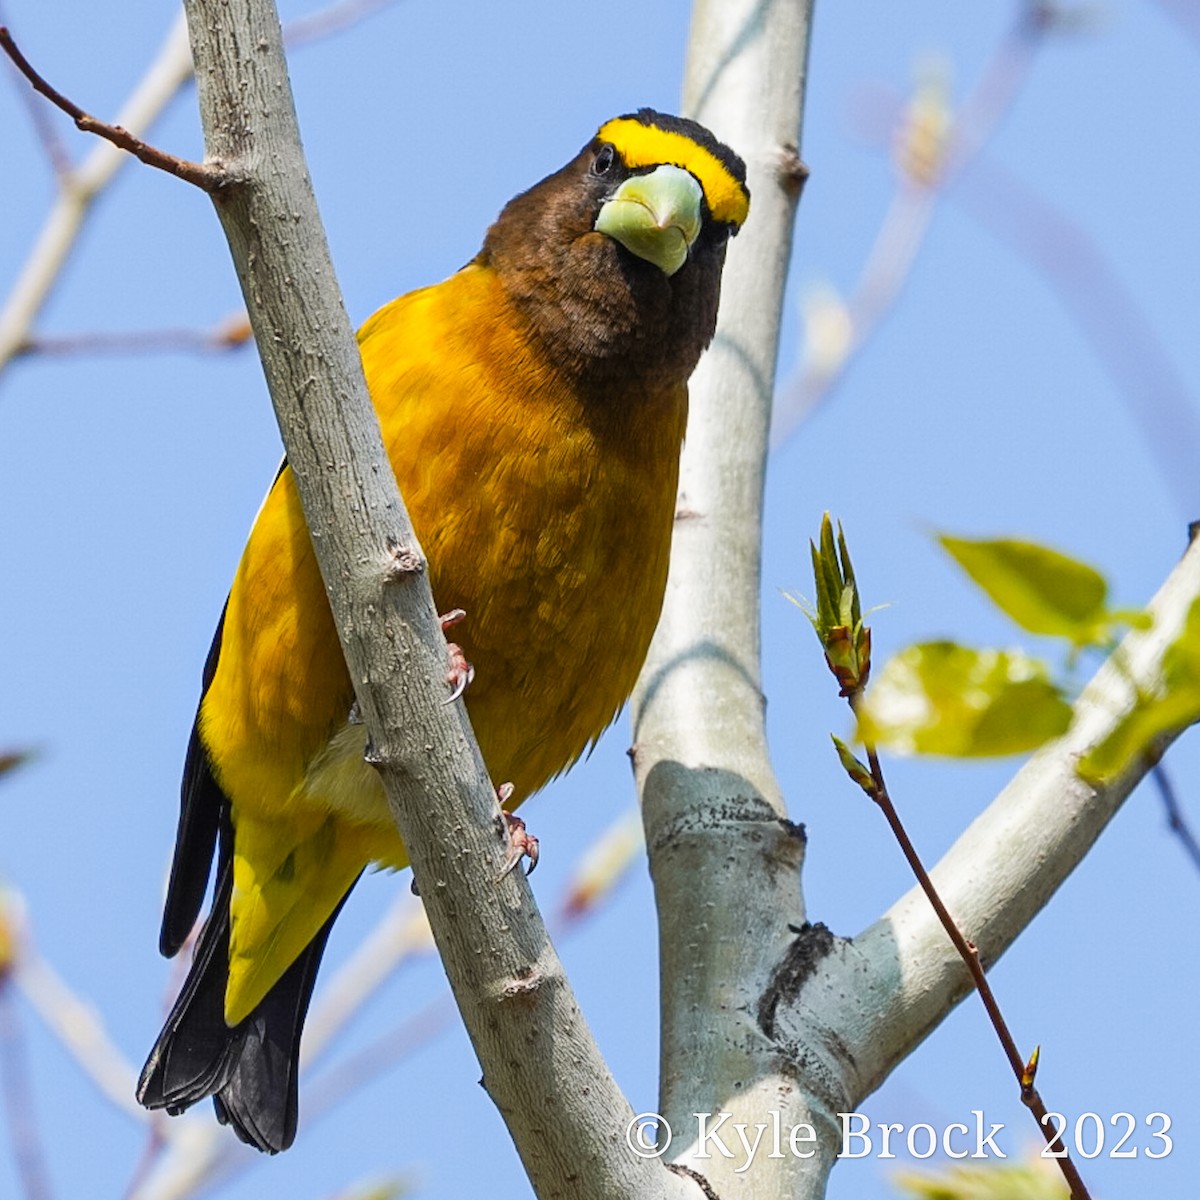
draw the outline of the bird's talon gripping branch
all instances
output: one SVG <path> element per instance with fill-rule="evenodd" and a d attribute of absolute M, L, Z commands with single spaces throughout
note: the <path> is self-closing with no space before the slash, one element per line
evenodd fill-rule
<path fill-rule="evenodd" d="M 448 660 L 447 681 L 451 687 L 451 694 L 442 702 L 448 704 L 460 699 L 474 678 L 474 667 L 466 658 L 462 648 L 457 643 L 447 642 Z M 466 617 L 465 609 L 457 608 L 438 616 L 443 634 Z"/>
<path fill-rule="evenodd" d="M 509 850 L 499 879 L 503 879 L 514 870 L 523 859 L 528 859 L 529 864 L 525 875 L 531 875 L 539 859 L 539 838 L 527 832 L 525 820 L 502 809 L 501 816 L 509 843 Z M 508 800 L 514 789 L 512 783 L 504 783 L 497 790 L 497 796 L 502 806 Z"/>

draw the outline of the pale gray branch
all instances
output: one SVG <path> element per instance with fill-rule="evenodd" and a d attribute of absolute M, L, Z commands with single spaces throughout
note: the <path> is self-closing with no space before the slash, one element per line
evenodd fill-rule
<path fill-rule="evenodd" d="M 1178 635 L 1191 604 L 1200 594 L 1200 542 L 1195 542 L 1150 605 L 1156 622 L 1148 632 L 1132 632 L 1090 683 L 1076 705 L 1076 720 L 1065 736 L 1036 754 L 961 836 L 931 872 L 932 880 L 963 933 L 978 945 L 984 966 L 994 964 L 1089 851 L 1120 805 L 1153 764 L 1149 756 L 1109 782 L 1087 783 L 1076 771 L 1080 757 L 1118 725 L 1134 705 L 1134 682 L 1149 692 L 1158 684 L 1165 649 Z M 814 959 L 776 1011 L 777 1034 L 782 1050 L 807 1064 L 807 1074 L 825 1095 L 826 1119 L 817 1126 L 827 1137 L 823 1152 L 831 1158 L 838 1148 L 830 1124 L 838 1111 L 849 1111 L 878 1086 L 971 989 L 967 971 L 923 893 L 916 886 L 873 925 L 851 941 L 822 936 Z"/>
<path fill-rule="evenodd" d="M 1150 605 L 1156 622 L 1148 632 L 1132 632 L 1092 680 L 1077 703 L 1075 721 L 1064 737 L 1036 754 L 952 846 L 930 874 L 961 929 L 978 945 L 985 966 L 990 966 L 1006 950 L 1088 852 L 1122 803 L 1153 765 L 1145 758 L 1114 779 L 1097 784 L 1084 781 L 1075 770 L 1082 755 L 1105 738 L 1130 711 L 1135 701 L 1131 678 L 1149 692 L 1158 685 L 1164 651 L 1178 636 L 1191 603 L 1200 595 L 1200 541 L 1193 544 Z M 966 974 L 924 898 L 915 887 L 854 942 L 855 950 L 884 984 L 868 1038 L 857 1026 L 843 1031 L 857 1060 L 861 1088 L 871 1091 L 903 1056 L 910 1052 L 968 990 Z"/>
<path fill-rule="evenodd" d="M 99 1014 L 94 1007 L 75 993 L 27 940 L 14 968 L 15 981 L 46 1026 L 102 1094 L 119 1109 L 141 1123 L 148 1123 L 152 1117 L 133 1100 L 137 1072 L 111 1040 Z"/>
<path fill-rule="evenodd" d="M 107 141 L 97 142 L 80 166 L 60 177 L 60 191 L 0 313 L 0 373 L 21 350 L 32 333 L 34 323 L 58 278 L 95 199 L 130 156 Z M 191 58 L 182 14 L 174 23 L 153 63 L 119 112 L 115 122 L 136 137 L 143 134 L 191 73 Z"/>
<path fill-rule="evenodd" d="M 341 301 L 302 154 L 274 0 L 186 0 L 208 156 L 238 180 L 214 198 L 233 256 L 371 746 L 411 861 L 450 982 L 483 1067 L 485 1085 L 504 1116 L 538 1196 L 655 1197 L 682 1194 L 684 1184 L 659 1163 L 633 1157 L 622 1142 L 632 1113 L 595 1046 L 523 878 L 516 872 L 497 882 L 505 856 L 496 800 L 461 704 L 445 705 L 445 648 L 417 543 L 379 437 L 352 331 Z"/>
<path fill-rule="evenodd" d="M 704 1176 L 721 1198 L 791 1196 L 802 1159 L 758 1160 L 753 1171 L 736 1175 L 734 1161 L 693 1157 L 688 1147 L 698 1112 L 731 1111 L 733 1121 L 759 1122 L 772 1109 L 794 1124 L 804 1100 L 759 1022 L 757 1006 L 792 935 L 788 923 L 804 920 L 797 873 L 803 854 L 803 831 L 789 823 L 766 749 L 760 676 L 759 589 L 763 483 L 782 303 L 796 206 L 804 174 L 798 153 L 812 5 L 791 0 L 702 0 L 695 6 L 683 108 L 746 158 L 752 210 L 746 226 L 729 247 L 717 336 L 690 383 L 691 413 L 682 464 L 670 579 L 662 619 L 635 697 L 634 756 L 659 915 L 662 983 L 661 1110 L 673 1128 L 672 1159 Z"/>

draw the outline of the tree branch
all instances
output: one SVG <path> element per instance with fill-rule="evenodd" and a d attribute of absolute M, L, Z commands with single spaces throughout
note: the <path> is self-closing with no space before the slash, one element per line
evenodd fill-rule
<path fill-rule="evenodd" d="M 201 165 L 182 159 L 153 147 L 121 126 L 102 121 L 88 113 L 51 85 L 34 69 L 14 42 L 7 28 L 0 26 L 0 46 L 36 91 L 69 116 L 80 131 L 95 134 L 150 166 L 176 176 L 211 194 L 231 181 L 224 171 L 214 164 Z"/>
<path fill-rule="evenodd" d="M 1020 1098 L 1035 1118 L 1039 1131 L 1054 1155 L 1056 1164 L 1069 1187 L 1072 1200 L 1091 1200 L 1090 1193 L 1058 1130 L 1048 1118 L 1047 1109 L 1034 1082 L 1041 1049 L 1036 1048 L 1028 1058 L 1022 1055 L 988 979 L 978 947 L 965 936 L 942 899 L 908 833 L 889 793 L 876 747 L 868 740 L 865 745 L 873 785 L 868 794 L 884 815 L 905 858 L 917 879 L 918 884 L 964 964 L 996 1034 L 1020 1089 Z M 857 702 L 862 693 L 856 689 L 850 696 L 850 704 L 858 716 Z"/>
<path fill-rule="evenodd" d="M 633 761 L 641 798 L 659 919 L 662 1004 L 660 1109 L 675 1134 L 669 1157 L 699 1174 L 720 1197 L 790 1195 L 807 1163 L 792 1156 L 756 1161 L 753 1184 L 727 1160 L 692 1158 L 688 1146 L 698 1112 L 734 1111 L 733 1121 L 759 1122 L 770 1109 L 793 1115 L 804 1106 L 793 1076 L 756 1020 L 760 1001 L 791 938 L 789 923 L 804 920 L 796 876 L 803 854 L 803 830 L 790 823 L 766 750 L 760 677 L 759 586 L 763 482 L 781 310 L 796 206 L 805 172 L 798 153 L 812 5 L 791 0 L 701 0 L 695 7 L 684 91 L 684 110 L 737 150 L 747 161 L 752 212 L 745 228 L 729 247 L 717 336 L 690 383 L 691 413 L 684 450 L 669 583 L 662 618 L 635 696 Z"/>
<path fill-rule="evenodd" d="M 1098 784 L 1085 781 L 1075 771 L 1080 757 L 1117 727 L 1136 702 L 1135 688 L 1153 689 L 1166 649 L 1179 633 L 1190 605 L 1200 593 L 1200 543 L 1195 541 L 1151 604 L 1153 628 L 1129 634 L 1090 683 L 1077 703 L 1075 722 L 1063 737 L 1036 754 L 960 837 L 930 874 L 940 894 L 988 967 L 998 959 L 1090 849 L 1117 809 L 1153 764 L 1148 760 L 1132 766 L 1120 777 Z M 829 953 L 779 1012 L 785 1035 L 804 1045 L 810 1060 L 818 1059 L 839 1102 L 852 1107 L 873 1090 L 970 990 L 970 982 L 924 894 L 916 887 L 897 902 L 882 919 L 851 941 L 831 943 Z"/>
<path fill-rule="evenodd" d="M 97 144 L 77 169 L 48 147 L 59 179 L 59 194 L 0 313 L 0 376 L 14 357 L 30 346 L 34 324 L 73 248 L 95 200 L 130 157 L 117 146 L 107 141 Z M 119 113 L 115 123 L 135 137 L 146 131 L 192 75 L 192 64 L 184 15 L 180 13 L 151 65 Z M 336 0 L 331 5 L 294 22 L 284 33 L 287 43 L 305 44 L 336 32 L 374 12 L 395 0 Z"/>
<path fill-rule="evenodd" d="M 186 0 L 208 154 L 242 180 L 213 197 L 234 257 L 278 417 L 376 762 L 408 852 L 452 988 L 483 1068 L 485 1086 L 502 1112 L 538 1196 L 602 1197 L 683 1195 L 685 1186 L 655 1161 L 641 1160 L 624 1150 L 624 1132 L 633 1115 L 596 1048 L 520 873 L 498 880 L 504 857 L 496 800 L 461 704 L 443 705 L 446 651 L 417 541 L 402 505 L 365 386 L 356 344 L 340 298 L 302 153 L 273 0 Z"/>
<path fill-rule="evenodd" d="M 69 173 L 0 312 L 0 373 L 27 342 L 35 320 L 57 280 L 95 199 L 129 157 L 109 141 L 96 145 L 81 165 Z M 121 109 L 116 121 L 134 136 L 147 129 L 191 73 L 191 60 L 182 13 L 168 34 L 153 63 Z"/>
<path fill-rule="evenodd" d="M 1029 76 L 1038 50 L 1057 26 L 1054 16 L 1037 5 L 1023 4 L 1013 27 L 997 46 L 974 89 L 956 113 L 945 112 L 952 125 L 929 149 L 935 161 L 922 163 L 928 174 L 915 174 L 894 147 L 899 183 L 854 291 L 844 304 L 845 341 L 832 355 L 810 354 L 794 377 L 783 385 L 776 400 L 771 441 L 777 446 L 790 437 L 836 387 L 894 307 L 931 226 L 937 205 L 984 149 L 1015 102 Z M 913 141 L 913 130 L 905 129 L 904 145 Z"/>
<path fill-rule="evenodd" d="M 8 1137 L 17 1176 L 21 1182 L 24 1200 L 50 1200 L 53 1195 L 41 1133 L 34 1110 L 32 1089 L 28 1066 L 25 1040 L 13 994 L 10 976 L 0 969 L 0 1097 L 7 1114 Z"/>

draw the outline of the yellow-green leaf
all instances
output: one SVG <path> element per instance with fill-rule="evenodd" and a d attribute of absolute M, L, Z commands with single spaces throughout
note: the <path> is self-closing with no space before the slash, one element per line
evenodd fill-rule
<path fill-rule="evenodd" d="M 1037 543 L 1011 539 L 976 540 L 940 535 L 939 542 L 990 599 L 1021 627 L 1035 634 L 1064 637 L 1077 646 L 1104 640 L 1112 616 L 1105 608 L 1108 590 L 1106 578 L 1089 565 Z"/>
<path fill-rule="evenodd" d="M 1066 731 L 1072 712 L 1058 687 L 1049 678 L 1045 664 L 1018 651 L 978 650 L 944 641 L 912 645 L 890 660 L 867 693 L 859 711 L 859 736 L 865 741 L 885 745 L 899 753 L 932 754 L 956 757 L 999 756 L 1029 751 Z"/>
<path fill-rule="evenodd" d="M 1083 756 L 1078 771 L 1083 778 L 1099 781 L 1117 776 L 1150 751 L 1159 739 L 1200 721 L 1200 599 L 1191 604 L 1182 632 L 1163 654 L 1163 686 L 1157 694 L 1143 698 L 1105 739 Z"/>

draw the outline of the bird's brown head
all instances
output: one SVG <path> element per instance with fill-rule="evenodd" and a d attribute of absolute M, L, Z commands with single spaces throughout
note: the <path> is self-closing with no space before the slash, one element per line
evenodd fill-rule
<path fill-rule="evenodd" d="M 638 379 L 651 386 L 685 382 L 714 333 L 726 244 L 747 218 L 749 199 L 742 159 L 694 121 L 643 110 L 607 121 L 569 164 L 510 201 L 490 230 L 477 261 L 494 269 L 533 338 L 562 370 L 603 388 L 609 381 Z"/>

